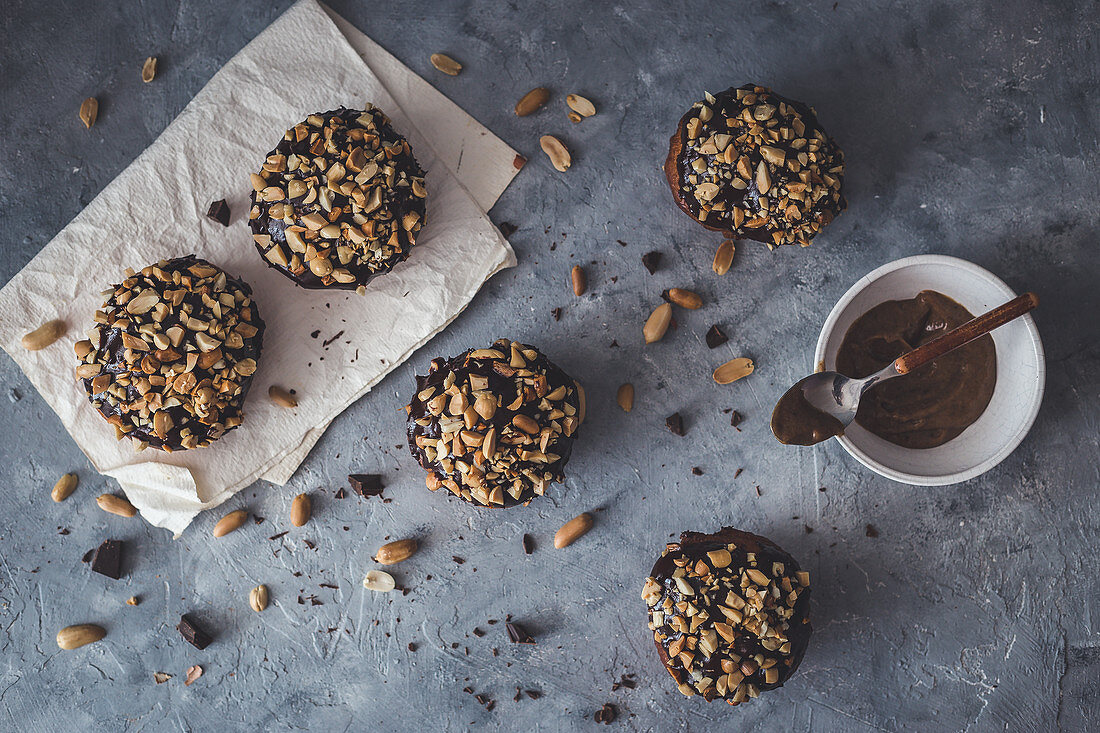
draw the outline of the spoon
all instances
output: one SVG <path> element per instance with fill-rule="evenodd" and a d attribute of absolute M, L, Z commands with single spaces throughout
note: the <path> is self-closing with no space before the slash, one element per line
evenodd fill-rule
<path fill-rule="evenodd" d="M 842 433 L 855 419 L 860 400 L 866 391 L 886 380 L 907 374 L 921 366 L 980 337 L 1030 311 L 1038 305 L 1038 295 L 1028 292 L 900 356 L 878 372 L 862 379 L 849 378 L 834 371 L 821 371 L 804 378 L 791 387 L 776 404 L 771 423 L 773 432 L 781 442 L 798 445 L 812 445 Z"/>

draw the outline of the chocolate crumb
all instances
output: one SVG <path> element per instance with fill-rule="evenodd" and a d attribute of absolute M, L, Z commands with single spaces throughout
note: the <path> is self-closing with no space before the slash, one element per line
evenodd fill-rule
<path fill-rule="evenodd" d="M 346 499 L 346 494 L 345 490 L 341 487 L 336 492 L 334 498 L 337 499 Z"/>
<path fill-rule="evenodd" d="M 463 692 L 467 693 L 468 694 L 473 694 L 474 692 L 473 688 L 469 686 L 467 686 L 463 688 Z M 458 645 L 454 645 L 452 646 L 456 646 Z"/>
<path fill-rule="evenodd" d="M 472 632 L 476 636 L 480 638 L 485 636 L 486 632 L 478 627 L 475 627 Z"/>
<path fill-rule="evenodd" d="M 806 534 L 810 534 L 814 531 L 813 528 L 808 525 L 804 525 L 804 530 Z"/>
<path fill-rule="evenodd" d="M 744 469 L 740 467 L 735 471 L 734 476 L 735 479 L 739 477 L 743 471 Z"/>
<path fill-rule="evenodd" d="M 453 562 L 460 565 L 464 563 L 465 562 L 464 558 L 461 557 L 453 554 L 452 558 Z"/>
<path fill-rule="evenodd" d="M 623 674 L 620 680 L 612 684 L 611 690 L 616 691 L 621 688 L 631 689 L 635 689 L 637 684 L 636 679 L 636 675 L 631 673 L 632 674 Z"/>
<path fill-rule="evenodd" d="M 525 690 L 525 694 L 531 699 L 536 700 L 540 698 L 542 693 L 536 690 Z"/>
<path fill-rule="evenodd" d="M 756 493 L 758 497 L 762 496 L 761 490 L 758 484 L 757 486 L 756 484 L 755 489 Z"/>
<path fill-rule="evenodd" d="M 626 242 L 620 239 L 615 241 L 621 246 L 624 247 L 628 246 Z"/>
<path fill-rule="evenodd" d="M 738 411 L 733 410 L 730 423 L 732 427 L 738 428 L 738 432 L 740 432 L 739 426 L 742 420 L 742 417 Z"/>
<path fill-rule="evenodd" d="M 518 227 L 510 222 L 505 221 L 500 223 L 498 227 L 504 237 L 508 238 L 517 231 Z"/>
<path fill-rule="evenodd" d="M 671 433 L 678 436 L 684 436 L 685 433 L 682 416 L 678 412 L 666 418 L 666 426 Z"/>
<path fill-rule="evenodd" d="M 335 335 L 328 339 L 323 341 L 323 347 L 326 348 L 346 332 L 343 330 L 341 330 L 335 334 Z"/>
<path fill-rule="evenodd" d="M 655 273 L 659 267 L 662 254 L 658 251 L 654 251 L 646 253 L 642 257 L 642 263 L 651 275 Z"/>
<path fill-rule="evenodd" d="M 533 538 L 528 534 L 524 534 L 522 538 L 522 544 L 525 554 L 530 555 L 534 552 L 534 545 Z"/>
<path fill-rule="evenodd" d="M 213 640 L 211 636 L 203 630 L 197 626 L 193 618 L 186 614 L 181 617 L 177 629 L 186 641 L 201 650 L 206 648 Z"/>
<path fill-rule="evenodd" d="M 226 201 L 223 199 L 211 203 L 206 215 L 209 218 L 221 224 L 225 227 L 229 227 L 231 213 Z"/>
<path fill-rule="evenodd" d="M 536 644 L 535 640 L 521 625 L 509 622 L 505 624 L 507 632 L 512 642 L 522 644 Z"/>
<path fill-rule="evenodd" d="M 288 534 L 288 530 L 283 532 L 279 533 L 269 537 L 268 539 L 271 540 L 276 540 Z"/>
<path fill-rule="evenodd" d="M 368 498 L 374 496 L 381 496 L 384 489 L 381 482 L 381 475 L 377 474 L 349 474 L 348 480 L 351 487 L 358 495 L 364 498 Z"/>
<path fill-rule="evenodd" d="M 82 557 L 82 563 L 87 563 L 91 561 L 94 554 L 97 548 L 93 548 L 85 553 Z"/>
<path fill-rule="evenodd" d="M 707 345 L 711 350 L 727 342 L 728 338 L 724 332 L 720 328 L 716 323 L 706 332 L 705 339 Z"/>
<path fill-rule="evenodd" d="M 703 475 L 703 470 L 699 467 L 693 467 L 692 470 L 692 474 L 696 476 L 700 476 Z"/>
<path fill-rule="evenodd" d="M 556 306 L 551 312 L 553 317 L 555 321 L 560 321 L 562 314 L 562 308 Z"/>
<path fill-rule="evenodd" d="M 416 652 L 417 648 L 416 644 L 412 642 L 410 642 L 407 646 L 409 652 Z"/>
<path fill-rule="evenodd" d="M 521 698 L 522 696 L 522 692 L 521 688 L 517 687 L 516 688 L 516 693 L 513 699 L 514 702 L 518 702 Z"/>
<path fill-rule="evenodd" d="M 871 524 L 867 524 L 865 528 L 865 533 L 867 537 L 872 538 L 877 538 L 879 535 L 879 531 Z"/>
<path fill-rule="evenodd" d="M 91 559 L 91 570 L 99 574 L 118 580 L 121 576 L 122 552 L 125 544 L 119 540 L 108 539 L 95 549 Z"/>
<path fill-rule="evenodd" d="M 320 330 L 319 329 L 312 332 L 311 332 L 310 336 L 315 339 L 318 338 L 319 334 L 320 334 Z"/>
<path fill-rule="evenodd" d="M 617 708 L 610 702 L 605 704 L 602 708 L 596 711 L 594 715 L 594 720 L 598 723 L 604 723 L 605 725 L 609 725 L 617 718 Z"/>

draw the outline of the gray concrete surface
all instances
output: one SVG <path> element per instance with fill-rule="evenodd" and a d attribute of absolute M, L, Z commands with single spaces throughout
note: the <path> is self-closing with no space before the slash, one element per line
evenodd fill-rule
<path fill-rule="evenodd" d="M 496 277 L 454 324 L 339 419 L 285 489 L 259 484 L 230 502 L 267 519 L 217 542 L 205 515 L 181 538 L 100 512 L 92 497 L 113 486 L 94 472 L 11 361 L 0 357 L 0 730 L 592 730 L 594 710 L 611 701 L 621 714 L 611 728 L 648 731 L 1084 730 L 1100 726 L 1098 434 L 1098 155 L 1100 60 L 1096 3 L 894 1 L 542 3 L 335 3 L 342 13 L 532 159 L 491 214 L 514 224 L 519 266 Z M 1009 459 L 980 479 L 944 488 L 911 488 L 873 476 L 831 443 L 814 449 L 784 448 L 767 431 L 771 403 L 809 364 L 816 334 L 830 306 L 858 276 L 892 259 L 926 251 L 964 256 L 1044 299 L 1037 316 L 1050 369 L 1045 402 L 1032 433 Z M 0 281 L 7 281 L 159 133 L 224 62 L 282 11 L 289 2 L 40 3 L 16 0 L 0 16 Z M 538 344 L 588 385 L 590 415 L 565 485 L 528 508 L 488 514 L 428 493 L 402 444 L 402 404 L 429 359 L 505 335 Z M 808 250 L 742 246 L 727 277 L 709 272 L 718 237 L 705 234 L 675 208 L 658 172 L 672 124 L 702 92 L 748 80 L 812 103 L 848 155 L 848 211 Z M 664 540 L 684 529 L 711 530 L 725 523 L 768 535 L 801 559 L 813 574 L 815 635 L 801 671 L 786 687 L 738 709 L 681 697 L 654 656 L 638 591 Z M 668 286 L 692 286 L 707 299 L 663 344 L 643 349 L 640 324 Z M 409 594 L 371 595 L 359 583 L 384 537 L 419 536 L 425 548 L 396 572 Z M 132 549 L 124 581 L 91 575 L 79 558 L 106 537 L 126 539 Z M 57 652 L 54 633 L 75 621 L 97 621 L 110 631 L 105 642 L 74 652 Z M 384 473 L 388 502 L 333 498 L 351 470 Z M 596 529 L 568 550 L 554 551 L 550 536 L 569 516 L 596 508 Z M 759 370 L 744 382 L 720 388 L 708 376 L 716 363 L 741 354 L 755 358 Z M 218 639 L 202 653 L 183 642 L 173 627 L 183 611 L 196 612 Z M 565 176 L 551 170 L 536 141 L 549 131 L 573 149 L 575 164 Z M 535 84 L 555 90 L 549 110 L 517 120 L 511 105 Z M 303 490 L 315 495 L 314 521 L 285 536 L 290 498 Z M 573 90 L 592 98 L 601 112 L 577 127 L 565 120 L 563 96 Z M 81 474 L 77 494 L 60 506 L 47 498 L 55 478 L 71 469 Z M 501 622 L 508 613 L 531 628 L 538 646 L 510 645 Z M 442 77 L 427 62 L 434 51 L 447 51 L 466 66 L 459 78 Z M 81 99 L 93 93 L 101 99 L 100 121 L 86 132 L 75 116 Z M 615 388 L 626 379 L 637 385 L 637 407 L 626 415 L 614 403 Z M 248 588 L 268 584 L 273 605 L 260 616 L 247 609 Z M 591 294 L 571 296 L 567 271 L 585 262 Z M 701 336 L 716 321 L 731 334 L 730 344 L 711 353 Z M 138 72 L 146 55 L 160 56 L 160 75 L 143 87 Z M 687 437 L 668 435 L 663 418 L 677 409 L 686 417 Z M 651 277 L 639 261 L 649 249 L 664 252 L 663 268 Z M 497 702 L 490 712 L 462 689 L 467 685 Z M 623 673 L 638 675 L 636 689 L 610 689 Z M 206 670 L 195 685 L 182 684 L 192 663 Z M 530 558 L 519 547 L 525 531 L 538 541 Z M 729 407 L 745 415 L 740 433 L 729 426 Z M 517 686 L 543 693 L 513 702 Z"/>

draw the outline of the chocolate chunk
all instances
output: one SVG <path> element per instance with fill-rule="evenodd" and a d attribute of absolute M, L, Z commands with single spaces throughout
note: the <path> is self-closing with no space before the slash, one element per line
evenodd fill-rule
<path fill-rule="evenodd" d="M 712 325 L 705 335 L 705 340 L 708 347 L 713 349 L 727 342 L 728 338 L 720 328 L 718 325 Z"/>
<path fill-rule="evenodd" d="M 524 534 L 522 538 L 522 544 L 525 554 L 529 555 L 533 553 L 534 548 L 534 544 L 533 539 L 529 534 Z"/>
<path fill-rule="evenodd" d="M 472 633 L 477 637 L 484 637 L 486 632 L 478 627 L 475 627 Z"/>
<path fill-rule="evenodd" d="M 230 220 L 231 213 L 226 201 L 223 198 L 222 200 L 214 201 L 210 206 L 206 215 L 209 218 L 222 224 L 223 226 L 228 227 Z"/>
<path fill-rule="evenodd" d="M 617 717 L 617 707 L 610 702 L 605 704 L 602 708 L 596 711 L 594 715 L 594 720 L 599 723 L 603 723 L 606 725 L 610 725 Z"/>
<path fill-rule="evenodd" d="M 655 273 L 658 269 L 662 254 L 658 251 L 654 251 L 646 253 L 642 257 L 642 263 L 651 275 Z"/>
<path fill-rule="evenodd" d="M 872 538 L 876 538 L 880 535 L 878 531 L 872 524 L 867 524 L 865 528 L 865 533 L 867 537 Z"/>
<path fill-rule="evenodd" d="M 368 498 L 372 496 L 380 496 L 384 488 L 381 483 L 381 476 L 377 474 L 349 474 L 348 480 L 351 487 L 357 494 L 364 498 Z"/>
<path fill-rule="evenodd" d="M 510 222 L 501 222 L 498 227 L 502 234 L 505 238 L 509 238 L 516 230 L 517 232 L 518 227 Z"/>
<path fill-rule="evenodd" d="M 666 418 L 666 426 L 671 433 L 678 436 L 685 436 L 685 431 L 681 415 L 678 412 Z"/>
<path fill-rule="evenodd" d="M 618 682 L 614 682 L 612 685 L 612 691 L 616 691 L 620 688 L 635 689 L 637 684 L 636 679 L 636 675 L 632 673 L 628 674 L 623 674 Z"/>
<path fill-rule="evenodd" d="M 121 579 L 121 568 L 123 541 L 107 539 L 95 550 L 91 560 L 91 570 L 112 579 Z"/>
<path fill-rule="evenodd" d="M 523 627 L 509 621 L 506 625 L 506 629 L 512 643 L 526 644 L 536 644 L 535 640 Z"/>
<path fill-rule="evenodd" d="M 193 618 L 186 614 L 182 616 L 177 628 L 185 640 L 200 650 L 204 649 L 214 640 L 211 636 L 197 626 Z"/>

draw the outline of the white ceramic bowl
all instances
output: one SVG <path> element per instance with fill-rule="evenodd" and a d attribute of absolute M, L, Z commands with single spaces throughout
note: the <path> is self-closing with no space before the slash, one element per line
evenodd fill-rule
<path fill-rule="evenodd" d="M 837 440 L 856 460 L 881 475 L 903 483 L 926 486 L 948 485 L 976 477 L 997 465 L 1019 445 L 1033 424 L 1040 406 L 1045 386 L 1044 351 L 1032 316 L 1026 315 L 993 331 L 997 360 L 997 382 L 993 396 L 983 415 L 954 440 L 933 449 L 907 449 L 883 440 L 853 422 Z M 953 298 L 977 316 L 1017 296 L 1003 281 L 977 265 L 961 259 L 939 255 L 919 255 L 891 262 L 864 276 L 850 288 L 831 311 L 820 333 L 813 365 L 824 364 L 825 370 L 835 370 L 836 354 L 850 325 L 860 316 L 883 301 L 912 298 L 925 289 L 935 290 Z"/>

